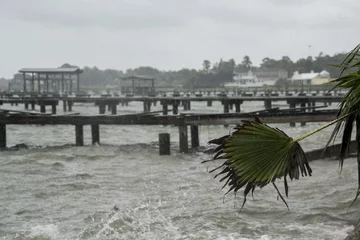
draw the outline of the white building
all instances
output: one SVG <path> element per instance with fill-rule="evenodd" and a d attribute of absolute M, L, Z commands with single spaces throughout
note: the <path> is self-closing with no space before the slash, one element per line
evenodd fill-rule
<path fill-rule="evenodd" d="M 331 80 L 329 72 L 328 72 L 324 70 L 319 73 L 314 73 L 316 72 L 312 71 L 309 73 L 300 73 L 297 71 L 295 71 L 291 79 L 290 79 L 293 84 L 312 85 L 319 85 L 327 83 Z"/>
<path fill-rule="evenodd" d="M 259 70 L 255 71 L 250 70 L 247 72 L 241 72 L 235 73 L 234 80 L 233 82 L 227 83 L 223 86 L 228 87 L 259 87 L 266 86 L 264 85 L 270 86 L 275 84 L 277 80 L 282 79 L 286 79 L 288 78 L 288 74 L 286 70 L 280 69 L 267 69 L 263 70 Z"/>

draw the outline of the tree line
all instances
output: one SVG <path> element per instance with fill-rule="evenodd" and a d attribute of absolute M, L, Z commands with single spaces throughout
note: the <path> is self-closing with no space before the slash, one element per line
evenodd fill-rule
<path fill-rule="evenodd" d="M 131 75 L 141 75 L 156 78 L 156 86 L 163 86 L 175 88 L 182 87 L 188 88 L 205 87 L 221 87 L 224 83 L 233 80 L 234 73 L 261 70 L 283 69 L 288 71 L 289 77 L 291 77 L 294 71 L 307 72 L 313 71 L 318 72 L 325 70 L 329 72 L 332 78 L 340 75 L 339 68 L 331 66 L 342 61 L 346 54 L 342 53 L 335 54 L 331 56 L 321 52 L 315 57 L 309 56 L 306 58 L 301 58 L 296 61 L 291 60 L 287 55 L 279 59 L 274 59 L 267 57 L 263 59 L 259 66 L 254 66 L 249 56 L 244 56 L 241 61 L 237 62 L 233 59 L 225 60 L 221 59 L 218 61 L 203 60 L 201 69 L 193 69 L 185 68 L 178 70 L 163 71 L 149 66 L 143 66 L 131 69 L 121 70 L 109 69 L 101 70 L 96 67 L 84 67 L 81 77 L 81 84 L 85 86 L 96 86 L 109 87 L 118 85 L 120 78 Z M 75 66 L 67 63 L 60 66 L 63 67 Z"/>

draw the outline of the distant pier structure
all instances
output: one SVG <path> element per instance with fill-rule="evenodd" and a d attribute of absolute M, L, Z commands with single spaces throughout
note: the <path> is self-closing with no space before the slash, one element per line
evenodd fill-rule
<path fill-rule="evenodd" d="M 53 93 L 72 94 L 73 90 L 73 82 L 76 81 L 76 93 L 80 92 L 80 75 L 83 71 L 79 68 L 75 67 L 68 68 L 23 68 L 18 71 L 23 74 L 23 93 Z"/>
<path fill-rule="evenodd" d="M 125 94 L 138 95 L 154 95 L 155 93 L 155 80 L 156 79 L 147 77 L 139 76 L 127 76 L 129 77 L 125 77 L 121 78 L 121 93 L 127 95 Z"/>

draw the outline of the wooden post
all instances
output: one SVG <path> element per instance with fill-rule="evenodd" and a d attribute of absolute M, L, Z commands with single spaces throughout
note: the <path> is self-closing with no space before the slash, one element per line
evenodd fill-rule
<path fill-rule="evenodd" d="M 63 101 L 63 111 L 66 112 L 67 112 L 67 103 L 64 99 Z"/>
<path fill-rule="evenodd" d="M 83 134 L 83 125 L 75 125 L 76 142 L 76 146 L 82 146 L 84 145 Z"/>
<path fill-rule="evenodd" d="M 162 155 L 170 155 L 170 134 L 168 133 L 160 133 L 159 136 L 159 154 Z"/>
<path fill-rule="evenodd" d="M 92 140 L 92 144 L 99 144 L 100 142 L 100 138 L 99 125 L 97 124 L 92 124 L 91 126 Z"/>
<path fill-rule="evenodd" d="M 32 101 L 31 104 L 31 110 L 35 110 L 35 102 Z"/>
<path fill-rule="evenodd" d="M 265 109 L 268 110 L 272 108 L 272 105 L 271 100 L 268 99 L 264 101 L 265 103 L 264 102 L 265 106 Z"/>
<path fill-rule="evenodd" d="M 188 107 L 187 101 L 182 101 L 182 103 L 184 110 L 185 111 L 189 110 Z"/>
<path fill-rule="evenodd" d="M 229 103 L 229 110 L 233 110 L 233 103 Z"/>
<path fill-rule="evenodd" d="M 187 109 L 190 110 L 191 110 L 191 101 L 187 101 L 187 105 L 188 105 Z"/>
<path fill-rule="evenodd" d="M 28 109 L 28 104 L 29 103 L 25 102 L 24 106 L 27 111 Z"/>
<path fill-rule="evenodd" d="M 194 125 L 190 127 L 191 129 L 191 144 L 192 148 L 196 148 L 199 147 L 199 133 L 198 126 L 196 125 Z"/>
<path fill-rule="evenodd" d="M 31 92 L 34 93 L 34 80 L 35 82 L 34 76 L 35 78 L 34 73 L 32 73 L 31 86 Z"/>
<path fill-rule="evenodd" d="M 290 109 L 294 109 L 296 107 L 296 103 L 292 101 L 290 103 Z M 294 122 L 290 122 L 290 127 L 295 127 L 296 125 L 296 123 Z"/>
<path fill-rule="evenodd" d="M 27 90 L 26 85 L 26 75 L 27 74 L 23 73 L 23 91 L 25 94 Z"/>
<path fill-rule="evenodd" d="M 241 111 L 240 108 L 241 103 L 240 102 L 236 102 L 235 105 L 235 111 L 238 113 Z"/>
<path fill-rule="evenodd" d="M 68 93 L 72 94 L 72 90 L 73 80 L 71 76 L 70 79 L 70 92 Z"/>
<path fill-rule="evenodd" d="M 175 101 L 174 100 L 173 107 L 173 115 L 177 115 L 178 113 L 178 103 Z"/>
<path fill-rule="evenodd" d="M 4 124 L 0 124 L 0 148 L 6 148 L 6 125 Z"/>
<path fill-rule="evenodd" d="M 188 137 L 187 126 L 185 125 L 180 125 L 179 128 L 179 138 L 180 152 L 184 153 L 188 153 Z"/>
<path fill-rule="evenodd" d="M 212 106 L 212 101 L 210 100 L 207 101 L 207 106 L 210 107 Z"/>
<path fill-rule="evenodd" d="M 56 109 L 56 105 L 54 104 L 52 104 L 52 113 L 53 115 L 57 113 Z"/>
<path fill-rule="evenodd" d="M 46 76 L 46 92 L 49 92 L 49 78 L 47 73 Z"/>
<path fill-rule="evenodd" d="M 143 104 L 143 111 L 146 112 L 144 113 L 149 112 L 148 106 L 149 108 L 149 106 L 147 101 L 144 101 Z"/>
<path fill-rule="evenodd" d="M 76 74 L 77 86 L 77 93 L 81 92 L 80 91 L 80 84 L 79 73 Z"/>
<path fill-rule="evenodd" d="M 301 108 L 305 108 L 306 106 L 306 103 L 304 102 L 303 101 L 300 105 Z M 301 122 L 301 126 L 305 126 L 306 124 L 306 122 Z M 305 112 L 305 109 L 300 111 Z"/>
<path fill-rule="evenodd" d="M 61 93 L 63 94 L 65 92 L 64 89 L 64 75 L 62 72 L 61 79 Z"/>
<path fill-rule="evenodd" d="M 72 101 L 68 101 L 68 111 L 71 112 L 72 112 L 72 108 L 73 102 Z"/>
<path fill-rule="evenodd" d="M 223 104 L 224 109 L 224 113 L 229 113 L 229 105 L 227 101 L 224 101 Z"/>
<path fill-rule="evenodd" d="M 313 101 L 311 103 L 312 109 L 311 109 L 313 113 L 315 110 L 315 105 L 316 107 L 315 101 Z"/>
<path fill-rule="evenodd" d="M 112 115 L 116 115 L 117 113 L 117 104 L 115 103 L 114 102 L 111 106 L 111 111 Z"/>
<path fill-rule="evenodd" d="M 37 73 L 37 77 L 38 87 L 38 93 L 42 92 L 41 91 L 40 80 L 40 73 Z"/>
<path fill-rule="evenodd" d="M 106 105 L 104 103 L 100 103 L 99 106 L 99 114 L 105 114 L 106 109 Z"/>
<path fill-rule="evenodd" d="M 162 101 L 163 111 L 163 115 L 168 115 L 168 104 L 165 100 L 163 103 Z"/>
<path fill-rule="evenodd" d="M 151 101 L 147 101 L 147 108 L 148 112 L 151 112 Z"/>
<path fill-rule="evenodd" d="M 41 103 L 40 104 L 40 112 L 42 113 L 46 113 L 46 106 L 43 102 Z"/>
<path fill-rule="evenodd" d="M 107 111 L 111 111 L 111 104 L 108 104 L 107 107 Z"/>

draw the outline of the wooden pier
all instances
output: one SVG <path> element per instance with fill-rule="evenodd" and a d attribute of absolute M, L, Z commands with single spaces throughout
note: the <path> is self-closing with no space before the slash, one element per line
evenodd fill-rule
<path fill-rule="evenodd" d="M 161 96 L 149 97 L 144 96 L 104 97 L 74 96 L 44 96 L 38 95 L 34 96 L 26 96 L 8 97 L 0 98 L 0 105 L 7 104 L 24 104 L 24 108 L 27 109 L 31 106 L 31 110 L 34 110 L 36 105 L 40 106 L 40 112 L 45 113 L 46 106 L 52 106 L 52 114 L 56 114 L 59 102 L 62 102 L 64 112 L 73 110 L 74 103 L 92 103 L 99 108 L 99 114 L 105 114 L 107 108 L 113 115 L 117 115 L 117 109 L 119 105 L 123 106 L 128 104 L 130 102 L 143 102 L 143 113 L 151 112 L 151 106 L 155 105 L 159 102 L 162 106 L 164 116 L 168 114 L 169 105 L 172 107 L 172 113 L 175 115 L 179 114 L 179 107 L 182 106 L 184 111 L 191 110 L 191 102 L 206 102 L 206 107 L 211 107 L 213 102 L 220 102 L 223 106 L 223 112 L 228 113 L 234 109 L 236 113 L 241 111 L 241 105 L 245 102 L 253 102 L 251 101 L 263 102 L 265 109 L 271 109 L 274 102 L 282 101 L 286 101 L 290 108 L 295 108 L 299 106 L 303 107 L 308 106 L 314 106 L 318 103 L 330 104 L 339 102 L 342 100 L 342 96 L 333 96 L 329 95 L 317 96 L 257 96 L 253 97 L 239 96 L 234 97 L 220 96 L 207 96 L 195 97 L 191 96 L 179 97 L 165 97 Z"/>
<path fill-rule="evenodd" d="M 334 119 L 337 110 L 325 110 L 309 112 L 305 112 L 301 109 L 282 110 L 274 109 L 249 113 L 208 114 L 191 114 L 169 115 L 160 115 L 157 113 L 146 113 L 122 115 L 98 115 L 94 116 L 78 115 L 48 115 L 44 114 L 40 115 L 28 114 L 25 112 L 21 114 L 17 113 L 11 113 L 12 110 L 0 111 L 0 148 L 6 148 L 6 125 L 71 125 L 75 126 L 75 142 L 76 146 L 84 146 L 83 129 L 83 125 L 91 125 L 92 144 L 100 143 L 100 125 L 170 125 L 177 126 L 179 131 L 179 143 L 180 151 L 185 153 L 189 152 L 188 133 L 190 127 L 191 147 L 195 148 L 199 146 L 199 131 L 198 126 L 203 125 L 234 125 L 238 124 L 243 120 L 252 120 L 255 116 L 265 123 L 312 122 L 325 122 Z"/>

